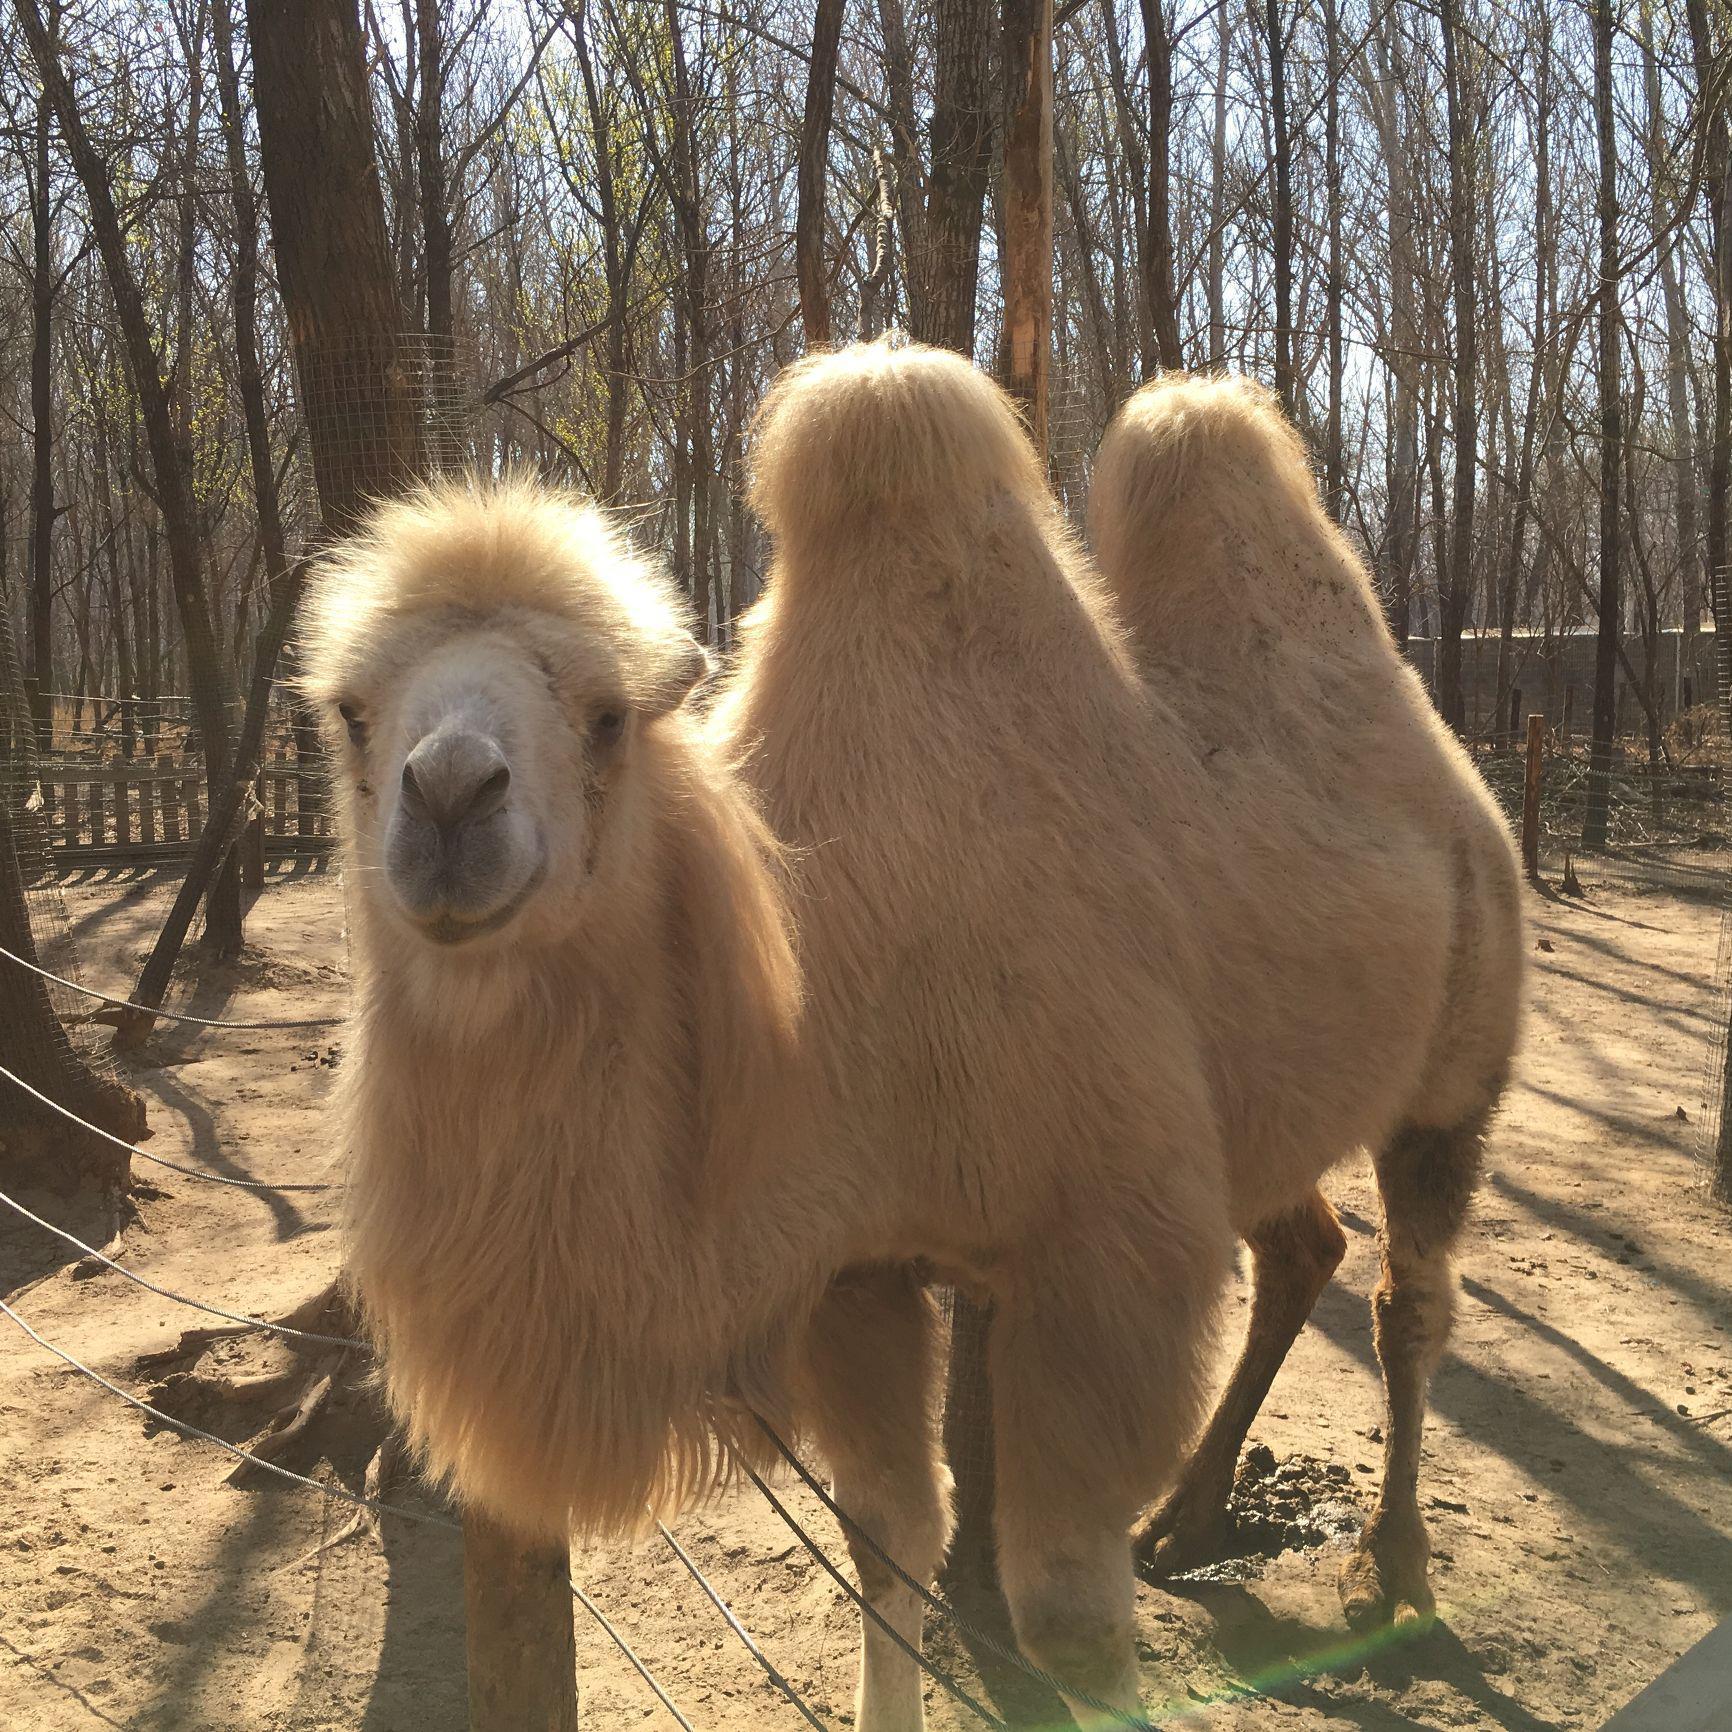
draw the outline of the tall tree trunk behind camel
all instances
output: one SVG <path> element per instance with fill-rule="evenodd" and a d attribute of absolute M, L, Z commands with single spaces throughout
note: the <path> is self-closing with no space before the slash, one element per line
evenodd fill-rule
<path fill-rule="evenodd" d="M 52 415 L 53 311 L 55 295 L 52 225 L 53 207 L 50 179 L 51 102 L 45 85 L 36 103 L 32 174 L 30 188 L 33 250 L 31 283 L 32 331 L 30 386 L 32 422 L 32 471 L 29 605 L 31 650 L 30 702 L 39 752 L 52 752 L 53 616 L 52 526 L 55 518 Z M 48 32 L 57 38 L 60 7 L 55 3 L 48 12 Z"/>
<path fill-rule="evenodd" d="M 1462 635 L 1471 596 L 1478 453 L 1477 320 L 1473 258 L 1473 165 L 1463 66 L 1459 0 L 1442 0 L 1439 11 L 1445 66 L 1452 311 L 1454 316 L 1452 430 L 1453 470 L 1447 565 L 1440 565 L 1437 676 L 1438 703 L 1446 722 L 1461 733 L 1466 722 L 1462 680 Z"/>
<path fill-rule="evenodd" d="M 931 159 L 920 255 L 905 251 L 911 275 L 920 275 L 922 294 L 911 297 L 915 316 L 911 333 L 918 339 L 973 356 L 980 242 L 993 127 L 988 89 L 990 8 L 985 0 L 937 0 L 935 92 L 930 127 Z"/>
<path fill-rule="evenodd" d="M 1153 352 L 1142 355 L 1145 380 L 1161 369 L 1180 369 L 1184 362 L 1178 325 L 1173 270 L 1170 182 L 1170 140 L 1172 128 L 1172 53 L 1163 0 L 1141 0 L 1149 91 L 1149 139 L 1146 231 L 1141 240 L 1142 285 Z"/>
<path fill-rule="evenodd" d="M 1724 9 L 1713 8 L 1710 0 L 1686 0 L 1697 91 L 1705 202 L 1712 249 L 1708 272 L 1714 301 L 1711 407 L 1707 441 L 1709 453 L 1705 531 L 1710 599 L 1714 610 L 1722 708 L 1732 726 L 1732 655 L 1726 644 L 1732 629 L 1732 448 L 1732 100 L 1721 75 L 1728 46 Z M 1732 1048 L 1722 1075 L 1719 1133 L 1714 1156 L 1714 1194 L 1732 1201 Z"/>
<path fill-rule="evenodd" d="M 795 252 L 800 309 L 808 350 L 828 346 L 831 340 L 831 320 L 824 252 L 827 169 L 843 0 L 818 0 L 798 156 Z"/>
<path fill-rule="evenodd" d="M 1004 383 L 1023 408 L 1035 446 L 1046 454 L 1053 303 L 1053 0 L 1004 0 L 1002 47 L 1005 86 L 1003 191 L 1005 246 L 1001 267 L 1004 304 L 1001 370 Z"/>
<path fill-rule="evenodd" d="M 1286 67 L 1286 36 L 1278 0 L 1265 0 L 1264 17 L 1269 72 L 1272 144 L 1274 163 L 1273 251 L 1272 266 L 1275 305 L 1274 362 L 1275 388 L 1290 418 L 1296 418 L 1292 315 L 1292 283 L 1294 214 L 1292 184 L 1292 145 L 1288 113 Z"/>
<path fill-rule="evenodd" d="M 247 0 L 262 157 L 276 247 L 278 278 L 294 347 L 324 526 L 336 534 L 354 525 L 367 499 L 397 491 L 425 468 L 416 403 L 397 351 L 401 319 L 375 159 L 367 78 L 355 0 Z M 567 1554 L 560 1546 L 526 1545 L 474 1512 L 464 1518 L 472 1725 L 485 1729 L 534 1725 L 574 1732 L 577 1723 Z M 525 1629 L 538 1632 L 532 1647 L 513 1638 Z"/>
<path fill-rule="evenodd" d="M 1590 764 L 1582 846 L 1603 848 L 1608 838 L 1610 795 L 1609 783 L 1616 718 L 1616 678 L 1622 619 L 1619 558 L 1622 440 L 1621 413 L 1617 166 L 1612 57 L 1614 30 L 1612 0 L 1594 0 L 1595 107 L 1599 168 L 1599 246 L 1598 367 L 1600 426 L 1599 576 L 1597 637 Z"/>

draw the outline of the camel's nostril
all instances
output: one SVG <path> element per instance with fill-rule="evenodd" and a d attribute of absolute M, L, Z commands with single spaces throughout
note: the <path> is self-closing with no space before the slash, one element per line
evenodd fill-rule
<path fill-rule="evenodd" d="M 423 738 L 409 754 L 400 777 L 404 809 L 415 818 L 445 830 L 484 818 L 503 806 L 511 784 L 511 771 L 498 744 L 487 735 L 460 729 L 445 729 Z"/>

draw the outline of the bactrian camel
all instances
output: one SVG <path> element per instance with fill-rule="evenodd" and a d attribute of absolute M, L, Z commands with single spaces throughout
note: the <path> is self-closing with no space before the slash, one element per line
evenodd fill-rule
<path fill-rule="evenodd" d="M 306 686 L 329 717 L 352 880 L 357 1006 L 339 1113 L 351 1172 L 350 1257 L 394 1405 L 431 1472 L 526 1533 L 614 1534 L 715 1487 L 736 1454 L 765 1459 L 752 1409 L 823 1451 L 841 1504 L 918 1578 L 935 1573 L 949 1528 L 929 1273 L 992 1297 L 999 1568 L 1024 1650 L 1080 1693 L 1135 1709 L 1130 1522 L 1167 1485 L 1202 1413 L 1235 1231 L 1304 1241 L 1319 1175 L 1358 1144 L 1379 1149 L 1392 1226 L 1381 1339 L 1410 1480 L 1424 1380 L 1448 1314 L 1444 1257 L 1512 1040 L 1517 911 L 1506 842 L 1464 762 L 1445 745 L 1385 640 L 1358 568 L 1297 549 L 1231 586 L 1187 565 L 1163 601 L 1186 470 L 1234 460 L 1260 514 L 1317 538 L 1258 403 L 1223 398 L 1194 460 L 1145 397 L 1103 455 L 1100 545 L 1145 656 L 1061 522 L 1009 401 L 958 357 L 876 344 L 797 364 L 774 387 L 755 428 L 755 501 L 776 541 L 775 564 L 724 689 L 701 717 L 685 699 L 706 666 L 671 590 L 592 509 L 521 483 L 435 489 L 388 507 L 326 559 L 306 620 Z M 1207 681 L 1189 666 L 1166 689 L 1149 636 L 1189 630 L 1201 661 L 1206 615 L 1282 672 L 1278 709 L 1224 732 L 1195 718 Z M 1356 1559 L 1381 1608 L 1423 1592 L 1424 1543 L 1409 1485 L 1393 1486 Z M 915 1665 L 868 1622 L 857 1720 L 864 1732 L 921 1725 Z M 867 1546 L 853 1546 L 865 1596 L 913 1641 L 920 1607 Z M 1310 655 L 1333 617 L 1367 645 Z M 1333 603 L 1302 600 L 1299 569 L 1335 585 Z"/>

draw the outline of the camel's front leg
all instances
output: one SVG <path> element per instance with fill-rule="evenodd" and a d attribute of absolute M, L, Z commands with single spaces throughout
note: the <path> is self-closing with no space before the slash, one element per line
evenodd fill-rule
<path fill-rule="evenodd" d="M 1253 1299 L 1247 1335 L 1239 1357 L 1206 1432 L 1186 1464 L 1176 1489 L 1135 1530 L 1135 1555 L 1161 1574 L 1173 1574 L 1217 1559 L 1228 1540 L 1228 1507 L 1239 1455 L 1250 1428 L 1296 1338 L 1344 1254 L 1347 1244 L 1333 1211 L 1320 1192 L 1315 1192 L 1295 1209 L 1262 1224 L 1246 1236 L 1252 1257 Z"/>
<path fill-rule="evenodd" d="M 1026 1656 L 1060 1682 L 1066 1703 L 1080 1728 L 1110 1728 L 1141 1712 L 1134 1638 L 1134 1579 L 1128 1529 L 1134 1513 L 1166 1479 L 1200 1406 L 1210 1322 L 1229 1248 L 1223 1234 L 1150 1236 L 1145 1268 L 1093 1245 L 1045 1247 L 1040 1268 L 1018 1267 L 1011 1290 L 996 1308 L 991 1346 L 999 1570 L 1018 1642 Z"/>
<path fill-rule="evenodd" d="M 802 1396 L 803 1420 L 831 1467 L 835 1502 L 915 1580 L 930 1585 L 949 1537 L 949 1481 L 940 1454 L 935 1317 L 930 1299 L 909 1270 L 899 1267 L 852 1273 L 833 1286 L 819 1307 L 809 1339 Z M 915 1661 L 874 1619 L 863 1614 L 861 1663 L 855 1725 L 858 1732 L 919 1732 L 923 1725 L 923 1676 Z M 922 1603 L 858 1534 L 843 1526 L 865 1601 L 917 1651 L 922 1640 Z"/>

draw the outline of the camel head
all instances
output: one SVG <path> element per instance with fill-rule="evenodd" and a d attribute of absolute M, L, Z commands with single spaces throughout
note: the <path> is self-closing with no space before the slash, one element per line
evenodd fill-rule
<path fill-rule="evenodd" d="M 303 612 L 303 689 L 321 712 L 336 774 L 356 892 L 374 929 L 445 972 L 513 946 L 558 944 L 578 929 L 598 882 L 619 871 L 631 824 L 630 776 L 643 731 L 678 707 L 708 666 L 705 653 L 680 623 L 678 598 L 594 508 L 532 484 L 481 481 L 430 488 L 378 508 L 362 530 L 323 557 Z"/>

